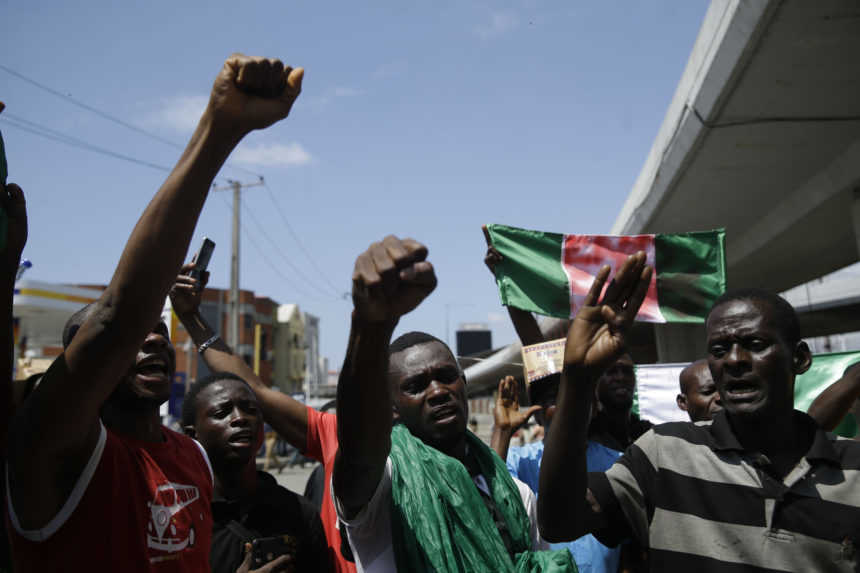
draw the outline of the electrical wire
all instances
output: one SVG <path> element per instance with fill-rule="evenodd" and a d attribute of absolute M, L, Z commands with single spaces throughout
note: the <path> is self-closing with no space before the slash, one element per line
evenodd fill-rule
<path fill-rule="evenodd" d="M 274 194 L 268 185 L 263 179 L 263 185 L 266 190 L 280 217 L 288 231 L 293 238 L 300 250 L 305 256 L 322 279 L 332 290 L 335 295 L 342 298 L 345 296 L 333 283 L 317 264 L 315 260 L 310 254 L 304 245 L 299 236 L 294 230 L 290 224 L 283 210 L 276 200 Z"/>
<path fill-rule="evenodd" d="M 31 122 L 23 122 L 11 116 L 11 114 L 5 114 L 0 116 L 0 120 L 13 128 L 57 142 L 129 162 L 163 171 L 170 172 L 171 168 L 99 147 L 74 137 Z"/>
<path fill-rule="evenodd" d="M 285 255 L 281 246 L 276 243 L 266 231 L 264 227 L 243 201 L 242 208 L 245 214 L 249 216 L 256 226 L 256 230 L 267 240 L 272 247 L 274 251 L 278 253 L 287 265 L 315 291 L 321 294 L 326 294 L 327 297 L 340 298 L 328 293 L 324 293 L 324 289 L 322 289 L 304 273 L 291 261 Z"/>
<path fill-rule="evenodd" d="M 252 245 L 259 255 L 272 271 L 285 281 L 291 288 L 305 296 L 316 299 L 313 295 L 309 294 L 293 282 L 293 280 L 281 271 L 279 267 L 273 263 L 265 253 L 264 249 L 260 246 L 247 229 L 247 226 L 243 225 L 241 231 L 244 238 Z M 232 207 L 224 197 L 220 196 L 222 202 L 229 211 L 232 211 Z"/>
<path fill-rule="evenodd" d="M 66 101 L 80 108 L 90 112 L 106 120 L 114 123 L 159 142 L 170 146 L 180 150 L 184 150 L 185 146 L 146 130 L 140 127 L 100 110 L 69 95 L 47 86 L 12 69 L 0 63 L 0 69 L 13 76 L 42 90 Z M 234 165 L 227 161 L 224 166 L 239 171 L 259 177 L 260 175 L 248 169 Z"/>
<path fill-rule="evenodd" d="M 107 149 L 70 135 L 15 115 L 7 113 L 0 117 L 10 127 L 60 143 L 170 173 L 171 168 Z M 159 142 L 177 149 L 185 149 L 182 145 L 137 126 L 39 82 L 0 63 L 1 70 L 35 87 L 53 95 L 102 118 Z M 293 229 L 281 207 L 277 202 L 271 189 L 264 183 L 269 196 L 285 226 L 299 248 L 332 293 L 327 295 L 340 299 L 345 297 L 317 264 L 297 234 Z M 320 292 L 324 291 L 285 256 L 282 250 L 268 234 L 252 212 L 243 204 L 244 210 L 255 223 L 259 231 L 281 256 L 285 263 L 313 289 Z M 297 287 L 266 255 L 244 226 L 242 232 L 268 265 L 281 277 L 306 296 L 315 296 Z M 263 181 L 263 176 L 251 170 L 225 162 L 225 167 L 251 174 Z"/>

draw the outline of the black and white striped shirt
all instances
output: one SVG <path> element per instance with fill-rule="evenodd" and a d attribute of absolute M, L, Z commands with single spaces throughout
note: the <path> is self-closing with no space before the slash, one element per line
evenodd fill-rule
<path fill-rule="evenodd" d="M 763 469 L 770 463 L 763 455 L 744 450 L 733 433 L 724 412 L 719 412 L 711 423 L 664 423 L 644 434 L 606 473 L 589 473 L 589 485 L 607 518 L 610 526 L 594 535 L 608 544 L 632 535 L 648 548 L 651 571 L 737 572 L 742 571 L 791 571 L 814 572 L 860 571 L 860 442 L 838 438 L 824 432 L 805 414 L 795 411 L 795 423 L 806 425 L 815 437 L 808 452 L 781 482 Z"/>

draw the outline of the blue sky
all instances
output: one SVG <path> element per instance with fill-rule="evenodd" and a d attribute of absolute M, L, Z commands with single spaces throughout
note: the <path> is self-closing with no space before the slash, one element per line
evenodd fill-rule
<path fill-rule="evenodd" d="M 492 326 L 496 346 L 515 338 L 483 260 L 485 246 L 479 225 L 492 222 L 567 233 L 607 233 L 643 164 L 680 77 L 708 5 L 704 0 L 555 2 L 532 0 L 505 2 L 102 2 L 85 3 L 0 0 L 0 64 L 113 116 L 184 146 L 224 58 L 234 51 L 274 57 L 306 68 L 304 90 L 287 121 L 245 139 L 220 175 L 250 182 L 260 173 L 268 184 L 244 192 L 241 285 L 283 303 L 293 302 L 321 318 L 321 349 L 338 368 L 346 345 L 351 304 L 335 295 L 349 291 L 353 260 L 371 242 L 391 233 L 427 243 L 440 285 L 424 304 L 402 320 L 398 331 L 425 330 L 443 338 L 461 322 L 484 322 Z M 28 278 L 69 283 L 107 283 L 133 224 L 167 173 L 38 137 L 1 121 L 12 180 L 22 185 L 29 201 L 30 238 L 24 255 L 35 263 Z M 121 154 L 159 165 L 172 166 L 180 150 L 107 121 L 0 70 L 0 94 L 9 114 Z M 211 195 L 195 232 L 193 251 L 205 234 L 218 244 L 210 267 L 213 287 L 229 285 L 230 218 L 229 193 Z M 296 242 L 283 219 L 303 242 Z"/>

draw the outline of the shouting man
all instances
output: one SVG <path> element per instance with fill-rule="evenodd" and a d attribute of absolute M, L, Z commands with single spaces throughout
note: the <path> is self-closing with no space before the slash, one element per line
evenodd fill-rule
<path fill-rule="evenodd" d="M 558 408 L 547 439 L 540 479 L 539 513 L 542 533 L 550 540 L 573 539 L 589 531 L 609 545 L 631 535 L 649 551 L 649 566 L 652 571 L 857 571 L 860 537 L 860 444 L 824 433 L 809 416 L 793 409 L 794 377 L 810 368 L 811 353 L 800 337 L 799 323 L 792 307 L 784 299 L 764 291 L 752 289 L 725 293 L 715 302 L 706 321 L 708 364 L 723 406 L 710 423 L 670 423 L 657 426 L 638 439 L 608 471 L 587 474 L 584 455 L 588 413 L 599 373 L 623 351 L 626 334 L 646 293 L 652 272 L 641 252 L 627 259 L 599 302 L 599 296 L 609 274 L 609 266 L 600 270 L 568 333 Z"/>
<path fill-rule="evenodd" d="M 175 356 L 160 316 L 166 295 L 176 276 L 213 179 L 232 150 L 246 134 L 285 118 L 300 90 L 303 70 L 286 68 L 280 61 L 234 55 L 228 59 L 214 82 L 209 103 L 183 155 L 134 228 L 108 287 L 86 313 L 63 354 L 53 363 L 34 392 L 15 415 L 10 432 L 7 495 L 15 570 L 20 572 L 83 569 L 98 571 L 205 571 L 209 569 L 212 478 L 204 452 L 193 440 L 162 427 L 158 407 L 169 398 Z"/>
<path fill-rule="evenodd" d="M 550 563 L 562 571 L 574 567 L 568 552 L 531 552 L 540 545 L 533 519 L 534 496 L 525 484 L 513 482 L 503 461 L 467 429 L 468 409 L 463 373 L 448 346 L 425 333 L 407 333 L 388 345 L 400 317 L 417 307 L 436 287 L 436 278 L 425 247 L 412 240 L 388 236 L 358 257 L 353 276 L 353 314 L 349 344 L 337 390 L 339 445 L 334 469 L 333 488 L 337 508 L 359 571 L 512 571 Z"/>

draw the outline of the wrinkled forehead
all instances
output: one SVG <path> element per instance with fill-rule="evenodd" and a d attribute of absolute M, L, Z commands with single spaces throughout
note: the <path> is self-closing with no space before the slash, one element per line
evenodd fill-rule
<path fill-rule="evenodd" d="M 456 359 L 447 347 L 437 341 L 428 341 L 411 346 L 392 354 L 389 358 L 389 373 L 396 377 L 410 377 L 426 371 L 453 366 L 459 370 L 459 366 Z"/>
<path fill-rule="evenodd" d="M 773 322 L 770 310 L 767 306 L 748 299 L 738 299 L 725 302 L 714 308 L 709 315 L 706 324 L 706 330 L 709 337 L 713 335 L 744 330 L 752 330 L 771 327 Z"/>

